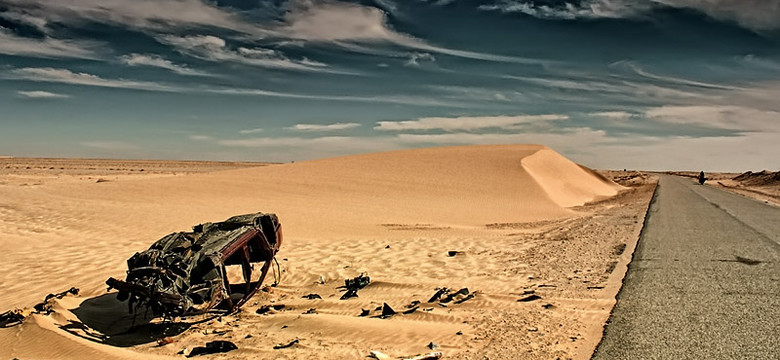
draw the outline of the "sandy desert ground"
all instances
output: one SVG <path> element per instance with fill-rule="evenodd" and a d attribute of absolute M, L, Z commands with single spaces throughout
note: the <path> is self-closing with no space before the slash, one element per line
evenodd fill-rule
<path fill-rule="evenodd" d="M 78 286 L 80 294 L 55 301 L 53 314 L 32 314 L 21 325 L 0 329 L 0 358 L 45 359 L 117 358 L 121 359 L 180 358 L 195 346 L 214 340 L 232 340 L 239 350 L 209 358 L 360 359 L 374 349 L 395 358 L 430 352 L 428 343 L 436 343 L 446 359 L 587 359 L 597 344 L 635 245 L 656 181 L 654 176 L 636 172 L 609 171 L 597 173 L 568 160 L 548 148 L 536 144 L 437 148 L 368 154 L 286 164 L 110 161 L 104 160 L 0 159 L 0 310 L 31 307 L 47 294 Z M 278 257 L 283 271 L 280 285 L 257 294 L 239 313 L 220 317 L 194 317 L 175 324 L 135 320 L 103 283 L 110 276 L 123 278 L 126 259 L 169 232 L 188 230 L 193 225 L 259 211 L 278 213 L 286 238 Z M 478 292 L 472 300 L 446 306 L 424 303 L 440 287 Z M 424 302 L 419 311 L 386 318 L 358 317 L 362 309 L 373 309 L 386 303 L 399 312 L 414 300 Z M 339 300 L 344 279 L 367 273 L 372 281 L 355 299 Z M 255 310 L 268 304 L 285 304 L 283 309 L 259 315 Z M 274 345 L 299 340 L 293 347 L 274 350 Z M 322 299 L 308 300 L 302 296 L 316 292 Z M 537 300 L 517 301 L 533 294 Z"/>

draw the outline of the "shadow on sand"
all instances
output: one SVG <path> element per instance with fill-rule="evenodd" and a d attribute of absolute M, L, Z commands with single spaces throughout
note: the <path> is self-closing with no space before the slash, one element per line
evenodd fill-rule
<path fill-rule="evenodd" d="M 154 342 L 161 338 L 179 335 L 195 323 L 154 321 L 150 313 L 144 314 L 142 310 L 134 314 L 129 313 L 127 302 L 118 301 L 115 293 L 110 293 L 84 300 L 77 308 L 70 310 L 77 317 L 78 321 L 70 320 L 68 325 L 60 326 L 64 330 L 75 335 L 89 340 L 120 347 L 127 347 Z"/>

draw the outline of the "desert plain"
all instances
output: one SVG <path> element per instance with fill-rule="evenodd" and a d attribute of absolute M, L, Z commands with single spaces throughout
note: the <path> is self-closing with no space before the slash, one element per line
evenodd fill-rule
<path fill-rule="evenodd" d="M 192 348 L 214 340 L 232 341 L 239 349 L 205 358 L 361 359 L 376 351 L 398 359 L 432 352 L 431 343 L 448 359 L 588 359 L 598 344 L 638 238 L 658 178 L 640 171 L 592 171 L 541 145 L 504 145 L 415 149 L 281 164 L 118 160 L 1 158 L 0 168 L 0 311 L 17 308 L 30 315 L 19 325 L 0 329 L 0 358 L 37 359 L 114 358 L 118 359 L 183 358 Z M 277 258 L 282 268 L 278 286 L 264 288 L 234 315 L 188 317 L 172 323 L 128 313 L 127 305 L 106 290 L 105 279 L 124 276 L 127 259 L 168 233 L 187 230 L 195 224 L 225 220 L 229 216 L 260 211 L 278 214 L 285 238 Z M 425 303 L 440 288 L 468 289 L 475 297 L 458 304 Z M 50 314 L 30 313 L 30 308 L 48 294 L 72 288 L 80 288 L 79 295 L 56 300 Z M 355 299 L 339 300 L 344 280 L 366 273 L 372 281 Z M 386 303 L 399 313 L 389 318 L 359 317 L 363 309 L 374 310 Z M 285 307 L 258 315 L 258 308 L 279 303 Z M 403 314 L 415 300 L 422 303 L 419 311 Z M 289 348 L 273 347 L 299 340 Z M 303 298 L 316 293 L 321 299 Z"/>

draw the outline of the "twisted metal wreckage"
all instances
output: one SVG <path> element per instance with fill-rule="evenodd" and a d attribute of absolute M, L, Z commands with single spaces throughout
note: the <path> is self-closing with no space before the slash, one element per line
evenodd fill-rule
<path fill-rule="evenodd" d="M 127 278 L 123 281 L 111 277 L 105 283 L 110 287 L 119 290 L 117 298 L 122 301 L 127 300 L 131 313 L 141 307 L 149 308 L 155 316 L 169 318 L 213 312 L 232 312 L 240 307 L 260 289 L 268 271 L 275 261 L 274 275 L 278 283 L 279 266 L 275 258 L 282 241 L 281 225 L 275 214 L 256 213 L 231 217 L 223 222 L 201 224 L 194 227 L 192 232 L 179 232 L 170 234 L 157 241 L 147 250 L 134 254 L 128 261 Z"/>

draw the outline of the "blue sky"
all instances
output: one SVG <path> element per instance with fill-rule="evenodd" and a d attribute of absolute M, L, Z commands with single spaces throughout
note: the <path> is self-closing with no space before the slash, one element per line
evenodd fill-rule
<path fill-rule="evenodd" d="M 443 145 L 543 143 L 576 161 L 598 168 L 745 170 L 779 169 L 780 147 L 780 0 L 587 0 L 571 1 L 549 0 L 377 0 L 373 1 L 255 0 L 0 0 L 0 155 L 23 156 L 288 161 L 357 153 Z"/>

